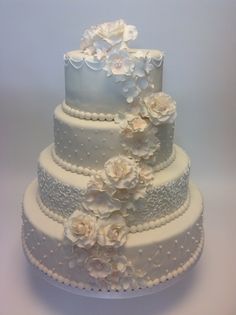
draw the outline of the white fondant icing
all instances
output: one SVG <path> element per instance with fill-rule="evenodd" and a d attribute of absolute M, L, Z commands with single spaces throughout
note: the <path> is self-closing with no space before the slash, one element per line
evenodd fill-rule
<path fill-rule="evenodd" d="M 155 174 L 152 183 L 152 187 L 148 192 L 147 198 L 142 202 L 140 202 L 139 210 L 134 213 L 130 212 L 127 218 L 128 225 L 137 225 L 143 222 L 143 217 L 147 221 L 151 221 L 169 214 L 178 209 L 186 201 L 188 190 L 189 162 L 188 156 L 182 149 L 176 146 L 176 159 L 169 166 Z M 68 171 L 62 168 L 54 162 L 51 156 L 51 147 L 49 147 L 40 154 L 39 161 L 39 169 L 38 174 L 40 198 L 45 206 L 57 214 L 67 217 L 75 210 L 79 208 L 90 177 Z"/>
<path fill-rule="evenodd" d="M 120 126 L 112 121 L 96 121 L 80 119 L 67 115 L 62 109 L 60 105 L 55 109 L 54 118 L 55 153 L 58 157 L 57 161 L 62 165 L 65 165 L 66 169 L 74 171 L 78 171 L 78 167 L 97 170 L 102 168 L 107 160 L 112 157 L 126 152 L 122 145 L 122 138 L 120 134 Z M 174 128 L 174 124 L 165 124 L 157 127 L 157 137 L 161 145 L 155 154 L 154 152 L 155 160 L 154 164 L 158 167 L 159 164 L 164 162 L 169 159 L 172 153 Z M 71 168 L 70 165 L 75 165 Z M 96 144 L 96 151 L 94 149 Z"/>
<path fill-rule="evenodd" d="M 38 180 L 31 183 L 25 194 L 23 204 L 23 245 L 27 256 L 32 263 L 49 276 L 61 283 L 82 289 L 110 291 L 125 291 L 151 287 L 177 276 L 187 270 L 199 257 L 203 244 L 202 209 L 202 198 L 197 188 L 189 180 L 190 163 L 187 155 L 177 146 L 173 146 L 174 124 L 176 114 L 175 101 L 168 95 L 161 92 L 162 80 L 163 54 L 156 50 L 128 49 L 128 41 L 136 39 L 137 33 L 135 26 L 126 24 L 122 19 L 92 27 L 84 32 L 81 42 L 81 50 L 73 51 L 65 54 L 65 102 L 56 108 L 54 115 L 54 143 L 41 153 L 38 165 Z"/>
<path fill-rule="evenodd" d="M 186 211 L 188 207 L 190 202 L 190 198 L 188 194 L 186 201 L 182 205 L 182 206 L 175 211 L 163 217 L 159 218 L 155 220 L 145 222 L 144 224 L 132 225 L 128 227 L 129 232 L 131 233 L 135 233 L 140 232 L 164 225 L 175 219 Z M 64 223 L 66 221 L 66 217 L 62 215 L 58 214 L 51 210 L 46 207 L 42 202 L 38 194 L 37 197 L 37 201 L 42 212 L 50 218 L 60 223 Z"/>
<path fill-rule="evenodd" d="M 156 282 L 158 278 L 161 283 L 171 277 L 182 268 L 181 272 L 187 270 L 194 261 L 196 256 L 196 250 L 199 253 L 202 247 L 202 201 L 201 196 L 195 186 L 191 184 L 191 202 L 189 208 L 183 215 L 163 226 L 146 231 L 129 235 L 126 243 L 119 255 L 123 255 L 132 265 L 135 276 L 131 279 L 124 278 L 129 284 L 128 288 L 139 286 L 143 287 L 149 280 Z M 30 254 L 44 266 L 44 270 L 52 270 L 52 265 L 55 269 L 55 271 L 62 280 L 65 278 L 69 280 L 87 284 L 95 289 L 103 288 L 108 289 L 118 288 L 122 290 L 124 286 L 123 278 L 121 276 L 119 284 L 111 282 L 95 281 L 87 272 L 84 263 L 87 259 L 89 252 L 77 251 L 73 253 L 71 245 L 65 242 L 63 225 L 52 220 L 43 214 L 37 204 L 36 199 L 37 190 L 35 184 L 30 186 L 25 195 L 23 204 L 24 210 L 24 241 Z M 54 257 L 54 259 L 44 258 L 48 253 Z M 73 265 L 74 260 L 79 261 L 79 265 Z M 54 265 L 53 261 L 62 262 Z M 80 272 L 78 274 L 78 268 L 80 268 Z M 160 265 L 159 269 L 156 265 Z M 140 248 L 142 251 L 140 255 Z"/>
<path fill-rule="evenodd" d="M 87 55 L 78 49 L 65 54 L 65 100 L 66 104 L 81 111 L 94 113 L 115 114 L 120 111 L 127 112 L 130 106 L 127 102 L 125 97 L 121 94 L 123 86 L 122 82 L 117 82 L 115 76 L 107 77 L 107 72 L 103 70 L 104 65 L 104 61 L 87 60 Z M 157 50 L 148 50 L 132 49 L 134 50 L 129 50 L 130 54 L 134 56 L 140 52 L 144 52 L 150 54 L 151 62 L 154 66 L 153 70 L 150 73 L 150 77 L 154 84 L 153 90 L 157 92 L 161 91 L 162 85 L 162 75 L 163 53 Z M 96 85 L 92 83 L 96 81 Z"/>

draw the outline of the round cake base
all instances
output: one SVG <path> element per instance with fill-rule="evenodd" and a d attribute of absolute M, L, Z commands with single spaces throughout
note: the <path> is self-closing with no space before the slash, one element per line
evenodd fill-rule
<path fill-rule="evenodd" d="M 34 273 L 41 277 L 45 280 L 50 284 L 58 288 L 66 291 L 73 294 L 82 296 L 86 297 L 106 299 L 125 299 L 139 297 L 154 294 L 162 291 L 172 286 L 178 282 L 184 279 L 188 274 L 192 272 L 194 267 L 201 256 L 200 254 L 194 264 L 193 264 L 184 272 L 174 278 L 171 279 L 150 288 L 146 288 L 131 290 L 115 292 L 117 291 L 101 291 L 76 288 L 69 285 L 66 285 L 55 280 L 54 280 L 42 271 L 33 265 L 29 261 L 29 264 Z"/>

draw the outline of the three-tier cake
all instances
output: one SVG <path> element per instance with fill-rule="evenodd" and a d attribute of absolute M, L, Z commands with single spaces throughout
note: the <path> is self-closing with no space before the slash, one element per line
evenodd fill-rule
<path fill-rule="evenodd" d="M 170 96 L 162 92 L 163 53 L 157 50 L 129 49 L 128 42 L 136 38 L 138 32 L 134 26 L 125 24 L 122 19 L 92 27 L 84 32 L 81 42 L 80 50 L 65 53 L 65 101 L 54 110 L 54 143 L 41 152 L 38 162 L 38 177 L 29 186 L 25 193 L 23 204 L 23 246 L 29 261 L 52 279 L 69 286 L 85 290 L 120 292 L 154 287 L 180 275 L 196 262 L 202 250 L 203 241 L 202 213 L 203 209 L 201 196 L 195 185 L 189 181 L 190 162 L 186 153 L 173 142 L 176 113 L 176 103 Z"/>

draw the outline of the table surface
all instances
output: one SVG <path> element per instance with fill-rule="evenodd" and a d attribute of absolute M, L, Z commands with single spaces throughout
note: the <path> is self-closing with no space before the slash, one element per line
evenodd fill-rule
<path fill-rule="evenodd" d="M 74 295 L 52 286 L 32 271 L 22 252 L 20 235 L 21 229 L 21 213 L 20 206 L 24 188 L 31 179 L 29 175 L 12 174 L 8 172 L 3 175 L 4 183 L 0 225 L 0 239 L 2 252 L 1 259 L 1 271 L 0 294 L 1 298 L 0 315 L 7 315 L 14 314 L 19 315 L 31 314 L 38 315 L 61 315 L 88 314 L 104 315 L 108 314 L 151 315 L 159 314 L 164 315 L 204 314 L 225 315 L 234 315 L 236 311 L 236 301 L 235 296 L 236 274 L 234 268 L 236 260 L 235 241 L 236 236 L 235 221 L 235 211 L 234 184 L 232 180 L 224 181 L 209 179 L 197 180 L 205 198 L 205 245 L 203 254 L 200 260 L 193 270 L 182 280 L 166 290 L 153 295 L 130 299 L 116 300 L 107 300 L 82 297 Z"/>

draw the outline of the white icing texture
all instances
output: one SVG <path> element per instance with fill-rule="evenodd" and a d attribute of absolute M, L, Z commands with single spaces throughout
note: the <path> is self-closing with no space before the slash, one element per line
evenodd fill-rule
<path fill-rule="evenodd" d="M 121 133 L 121 129 L 119 125 L 113 121 L 95 121 L 76 118 L 68 115 L 63 111 L 61 106 L 58 106 L 55 111 L 54 116 L 54 133 L 55 153 L 61 160 L 73 165 L 97 170 L 102 169 L 107 160 L 112 157 L 123 153 L 127 154 L 127 151 L 124 145 Z M 156 157 L 153 163 L 157 165 L 167 160 L 171 156 L 172 152 L 174 132 L 174 124 L 163 124 L 156 127 L 154 125 L 152 135 L 154 148 L 152 156 Z M 145 150 L 147 150 L 151 147 L 145 144 Z"/>
<path fill-rule="evenodd" d="M 166 216 L 177 210 L 186 200 L 188 193 L 189 167 L 189 160 L 186 154 L 178 147 L 176 147 L 176 159 L 167 167 L 155 174 L 151 185 L 148 189 L 145 198 L 136 203 L 137 211 L 133 212 L 129 212 L 126 218 L 128 226 L 134 226 L 144 222 L 149 222 Z M 53 161 L 51 154 L 51 148 L 49 147 L 42 152 L 39 159 L 38 172 L 38 179 L 40 199 L 45 206 L 57 215 L 68 218 L 76 209 L 81 209 L 81 204 L 88 184 L 91 177 L 80 174 L 69 172 L 58 165 Z"/>
<path fill-rule="evenodd" d="M 65 53 L 65 101 L 54 110 L 54 143 L 41 152 L 38 163 L 38 179 L 33 181 L 25 192 L 23 204 L 23 246 L 29 261 L 55 280 L 82 289 L 110 291 L 125 291 L 151 287 L 177 276 L 186 270 L 196 262 L 200 255 L 203 245 L 202 213 L 203 209 L 202 198 L 197 188 L 189 180 L 190 162 L 186 153 L 173 143 L 176 109 L 176 103 L 171 97 L 162 91 L 162 78 L 163 54 L 156 50 L 129 49 L 129 42 L 136 39 L 138 33 L 135 26 L 126 24 L 122 19 L 90 27 L 82 36 L 80 50 Z"/>
<path fill-rule="evenodd" d="M 117 112 L 129 112 L 133 106 L 126 101 L 133 101 L 129 97 L 134 98 L 140 94 L 142 83 L 146 91 L 150 90 L 144 80 L 139 79 L 135 76 L 136 79 L 130 79 L 125 81 L 120 77 L 118 81 L 117 75 L 108 75 L 107 71 L 103 69 L 105 65 L 104 60 L 100 60 L 88 59 L 87 55 L 81 51 L 71 51 L 65 55 L 65 101 L 67 105 L 74 109 L 78 109 L 85 112 L 111 114 L 117 114 Z M 144 59 L 147 57 L 139 57 L 140 52 L 141 53 L 147 54 L 151 64 L 153 67 L 148 76 L 153 85 L 152 90 L 156 92 L 161 91 L 162 85 L 162 73 L 163 55 L 160 51 L 154 50 L 144 51 L 146 50 L 129 50 L 129 54 L 134 58 L 140 61 L 140 59 Z"/>
<path fill-rule="evenodd" d="M 128 290 L 148 287 L 165 281 L 188 269 L 198 257 L 202 249 L 203 236 L 202 227 L 202 201 L 199 193 L 195 186 L 191 185 L 191 204 L 183 215 L 166 225 L 159 228 L 128 235 L 125 245 L 119 248 L 102 246 L 99 250 L 96 246 L 91 249 L 72 247 L 69 241 L 64 240 L 64 229 L 63 225 L 52 220 L 43 214 L 40 210 L 35 200 L 36 185 L 32 184 L 26 192 L 23 205 L 24 209 L 23 219 L 24 223 L 23 230 L 23 238 L 27 254 L 31 261 L 51 276 L 56 274 L 55 279 L 70 284 L 75 283 L 89 289 L 100 290 Z M 109 230 L 112 226 L 108 224 L 100 237 L 102 244 L 109 242 Z M 118 238 L 118 242 L 122 242 L 123 235 L 115 233 Z M 112 223 L 120 225 L 119 220 Z"/>

